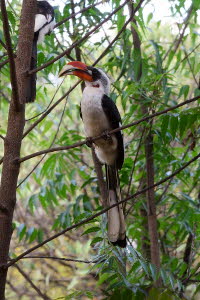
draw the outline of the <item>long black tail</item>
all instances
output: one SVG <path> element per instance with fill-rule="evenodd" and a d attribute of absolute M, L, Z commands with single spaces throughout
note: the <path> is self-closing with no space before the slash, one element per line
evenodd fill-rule
<path fill-rule="evenodd" d="M 26 99 L 26 103 L 33 102 L 35 102 L 34 101 L 36 97 L 36 73 L 34 73 L 30 75 L 27 80 L 27 88 Z M 37 66 L 37 46 L 38 34 L 37 31 L 34 35 L 32 50 L 31 62 L 30 66 L 30 70 L 32 70 L 36 68 Z"/>
<path fill-rule="evenodd" d="M 125 223 L 122 204 L 113 208 L 108 211 L 108 237 L 112 244 L 124 248 L 126 247 L 126 232 Z M 120 201 L 121 200 L 121 196 L 119 180 L 118 171 L 116 167 L 117 166 L 107 166 L 106 164 L 106 175 L 108 190 L 109 191 L 108 196 L 108 206 L 110 206 Z"/>

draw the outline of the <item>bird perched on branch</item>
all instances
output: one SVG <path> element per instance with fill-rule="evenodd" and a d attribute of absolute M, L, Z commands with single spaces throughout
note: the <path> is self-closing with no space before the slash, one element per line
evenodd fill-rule
<path fill-rule="evenodd" d="M 37 66 L 37 44 L 42 43 L 45 37 L 45 35 L 49 34 L 52 32 L 55 25 L 54 10 L 52 6 L 47 2 L 49 1 L 44 1 L 38 0 L 37 3 L 37 10 L 35 18 L 34 36 L 32 50 L 30 69 L 31 70 L 35 69 Z M 26 102 L 34 102 L 36 95 L 36 73 L 34 73 L 29 76 L 28 80 L 27 89 L 27 93 Z"/>
<path fill-rule="evenodd" d="M 120 185 L 118 172 L 122 167 L 124 160 L 124 150 L 123 137 L 120 130 L 112 135 L 108 135 L 108 131 L 118 128 L 120 126 L 121 118 L 118 110 L 115 104 L 111 98 L 109 98 L 110 88 L 110 81 L 107 75 L 100 69 L 88 66 L 81 62 L 77 61 L 73 61 L 64 66 L 59 75 L 62 76 L 70 74 L 77 76 L 86 82 L 81 102 L 81 114 L 87 138 L 98 136 L 103 134 L 103 138 L 97 140 L 93 143 L 96 154 L 101 163 L 105 164 L 106 170 L 106 175 L 108 191 L 108 206 L 115 204 L 121 200 Z M 126 247 L 126 239 L 124 215 L 122 206 L 121 204 L 113 208 L 108 211 L 108 238 L 112 244 L 122 247 Z"/>

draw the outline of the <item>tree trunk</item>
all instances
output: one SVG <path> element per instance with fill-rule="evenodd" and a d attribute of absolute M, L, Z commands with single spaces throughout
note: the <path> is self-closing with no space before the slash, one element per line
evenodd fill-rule
<path fill-rule="evenodd" d="M 0 298 L 1 300 L 5 299 L 5 288 L 7 272 L 7 268 L 4 267 L 7 262 L 11 237 L 12 235 L 12 221 L 16 200 L 16 189 L 20 165 L 13 160 L 20 157 L 20 152 L 23 132 L 25 121 L 25 109 L 24 107 L 26 91 L 26 73 L 29 69 L 32 49 L 33 32 L 34 24 L 34 19 L 36 8 L 36 0 L 24 0 L 22 9 L 19 38 L 16 63 L 17 77 L 17 81 L 19 93 L 19 101 L 22 103 L 18 112 L 16 111 L 13 96 L 13 90 L 12 93 L 12 98 L 9 110 L 7 133 L 4 144 L 4 155 L 2 173 L 0 191 L 0 270 Z"/>

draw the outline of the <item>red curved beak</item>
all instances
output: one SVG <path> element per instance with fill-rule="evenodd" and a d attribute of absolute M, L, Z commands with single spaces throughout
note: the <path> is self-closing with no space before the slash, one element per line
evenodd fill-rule
<path fill-rule="evenodd" d="M 85 64 L 79 61 L 74 61 L 66 64 L 62 69 L 59 74 L 59 77 L 69 75 L 74 75 L 85 81 L 93 81 L 93 78 L 91 72 Z"/>

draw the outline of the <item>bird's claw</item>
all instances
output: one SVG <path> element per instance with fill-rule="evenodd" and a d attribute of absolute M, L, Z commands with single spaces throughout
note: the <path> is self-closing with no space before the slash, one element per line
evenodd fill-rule
<path fill-rule="evenodd" d="M 87 137 L 86 140 L 86 145 L 90 148 L 92 148 L 93 140 L 92 142 L 92 137 Z"/>
<path fill-rule="evenodd" d="M 104 131 L 102 136 L 104 140 L 111 141 L 112 139 L 111 135 L 110 135 L 108 130 L 107 130 L 105 131 Z"/>

